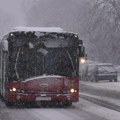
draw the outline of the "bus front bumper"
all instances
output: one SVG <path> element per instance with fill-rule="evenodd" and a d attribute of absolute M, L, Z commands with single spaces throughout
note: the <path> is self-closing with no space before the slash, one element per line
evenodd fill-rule
<path fill-rule="evenodd" d="M 16 101 L 25 102 L 35 102 L 46 101 L 61 102 L 61 101 L 64 102 L 69 101 L 74 102 L 78 102 L 79 100 L 79 94 L 78 93 L 70 94 L 28 94 L 14 93 L 9 93 L 6 98 L 7 101 L 12 102 L 18 102 Z"/>

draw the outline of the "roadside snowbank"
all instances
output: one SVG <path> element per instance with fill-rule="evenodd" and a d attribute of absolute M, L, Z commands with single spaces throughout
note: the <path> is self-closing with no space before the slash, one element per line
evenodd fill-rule
<path fill-rule="evenodd" d="M 80 84 L 84 84 L 84 85 L 93 87 L 97 89 L 103 89 L 115 91 L 119 91 L 120 93 L 120 81 L 116 82 L 110 82 L 106 81 L 102 82 L 104 81 L 96 83 L 91 82 L 81 81 Z"/>
<path fill-rule="evenodd" d="M 80 81 L 80 92 L 86 93 L 94 95 L 107 97 L 111 98 L 120 99 L 120 76 L 118 79 L 118 82 L 116 82 L 102 81 L 97 83 L 85 81 Z"/>

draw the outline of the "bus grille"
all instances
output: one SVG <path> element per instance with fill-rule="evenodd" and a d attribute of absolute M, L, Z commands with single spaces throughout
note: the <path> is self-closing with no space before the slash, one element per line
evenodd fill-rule
<path fill-rule="evenodd" d="M 67 90 L 63 91 L 30 91 L 24 90 L 26 91 L 22 90 L 17 90 L 16 93 L 30 94 L 69 94 L 71 92 Z"/>

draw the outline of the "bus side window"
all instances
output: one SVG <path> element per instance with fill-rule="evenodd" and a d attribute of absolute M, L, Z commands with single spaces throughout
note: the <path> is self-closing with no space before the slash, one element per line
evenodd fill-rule
<path fill-rule="evenodd" d="M 2 50 L 5 52 L 9 51 L 8 50 L 8 41 L 7 40 L 3 40 L 2 43 Z"/>

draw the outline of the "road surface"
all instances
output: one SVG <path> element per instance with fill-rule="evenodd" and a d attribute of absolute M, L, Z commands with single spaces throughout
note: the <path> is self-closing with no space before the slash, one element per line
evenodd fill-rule
<path fill-rule="evenodd" d="M 112 110 L 109 109 L 95 104 L 81 98 L 80 97 L 80 101 L 78 103 L 74 103 L 71 107 L 67 108 L 27 108 L 21 107 L 17 108 L 15 107 L 9 108 L 3 103 L 5 102 L 0 101 L 0 120 L 119 120 L 120 116 L 120 113 L 116 111 Z"/>

